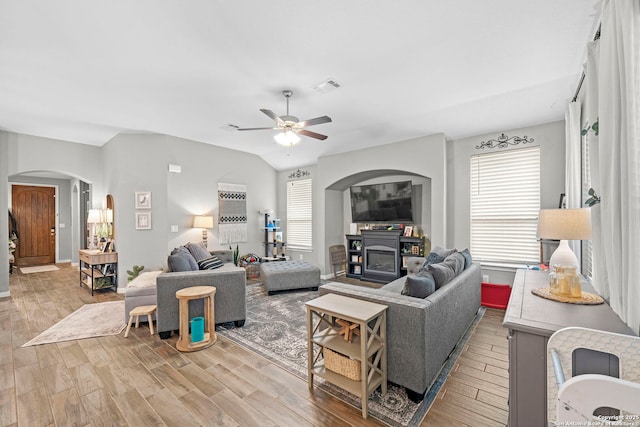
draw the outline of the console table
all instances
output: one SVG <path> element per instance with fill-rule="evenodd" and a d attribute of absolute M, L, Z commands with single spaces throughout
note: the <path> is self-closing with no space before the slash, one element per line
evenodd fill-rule
<path fill-rule="evenodd" d="M 80 286 L 85 285 L 91 288 L 91 293 L 93 296 L 94 290 L 109 288 L 117 292 L 117 274 L 118 254 L 115 252 L 109 252 L 105 253 L 99 250 L 93 250 L 86 249 L 79 250 L 80 272 Z M 96 287 L 96 281 L 104 277 L 109 282 L 109 286 L 104 286 Z"/>
<path fill-rule="evenodd" d="M 387 392 L 386 306 L 379 304 L 335 294 L 327 294 L 306 302 L 308 342 L 308 385 L 312 390 L 314 374 L 361 398 L 363 419 L 368 417 L 368 397 L 379 385 L 384 396 Z M 354 380 L 326 368 L 325 361 L 320 358 L 325 348 L 329 349 L 352 361 L 357 361 L 360 369 L 359 380 Z M 360 335 L 349 340 L 340 335 L 344 323 L 336 323 L 337 318 L 354 325 L 348 330 L 357 327 Z"/>
<path fill-rule="evenodd" d="M 548 272 L 520 269 L 516 273 L 510 298 L 504 318 L 503 326 L 509 329 L 509 426 L 547 426 L 547 353 L 546 348 L 549 337 L 556 331 L 565 327 L 576 326 L 624 334 L 633 335 L 631 329 L 621 320 L 606 303 L 599 305 L 583 305 L 563 303 L 542 298 L 532 294 L 531 289 L 548 287 Z M 583 366 L 581 373 L 597 373 L 592 370 L 598 368 L 598 373 L 613 374 L 608 369 L 614 370 L 618 367 L 610 367 L 608 355 L 603 354 L 581 353 L 575 356 L 574 366 Z M 582 291 L 594 293 L 591 285 L 583 280 Z"/>

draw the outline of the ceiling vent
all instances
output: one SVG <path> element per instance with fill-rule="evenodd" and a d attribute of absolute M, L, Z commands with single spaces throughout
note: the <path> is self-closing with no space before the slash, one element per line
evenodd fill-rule
<path fill-rule="evenodd" d="M 342 86 L 335 80 L 336 79 L 330 78 L 314 86 L 313 87 L 314 90 L 320 93 L 326 93 L 331 92 L 340 87 Z"/>

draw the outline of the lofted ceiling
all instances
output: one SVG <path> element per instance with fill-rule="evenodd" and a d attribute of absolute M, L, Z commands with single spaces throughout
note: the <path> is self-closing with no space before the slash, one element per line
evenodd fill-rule
<path fill-rule="evenodd" d="M 561 120 L 578 84 L 588 42 L 593 38 L 598 20 L 597 0 L 422 0 L 392 1 L 370 0 L 275 0 L 267 1 L 191 0 L 187 1 L 151 0 L 0 0 L 0 129 L 100 146 L 119 133 L 161 133 L 257 154 L 278 170 L 313 164 L 319 157 L 443 132 L 449 140 Z M 293 89 L 289 112 L 303 120 L 327 114 L 334 120 L 308 129 L 329 136 L 324 142 L 305 137 L 292 150 L 274 143 L 272 131 L 239 132 L 233 127 L 265 127 L 274 123 L 258 109 L 267 108 L 282 116 L 287 111 L 282 89 Z M 331 77 L 342 87 L 323 94 L 312 88 Z"/>

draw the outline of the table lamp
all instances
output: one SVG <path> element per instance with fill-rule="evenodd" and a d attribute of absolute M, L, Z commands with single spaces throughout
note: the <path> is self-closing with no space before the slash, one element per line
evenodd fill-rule
<path fill-rule="evenodd" d="M 97 224 L 102 224 L 102 214 L 101 210 L 97 209 L 89 209 L 87 219 L 87 223 L 91 225 L 90 230 L 90 235 L 91 239 L 88 243 L 90 248 L 96 248 L 98 245 L 98 241 L 96 231 Z"/>
<path fill-rule="evenodd" d="M 591 238 L 591 211 L 587 208 L 578 208 L 576 209 L 544 209 L 540 210 L 537 230 L 537 239 L 545 239 L 560 240 L 560 244 L 551 256 L 549 264 L 551 268 L 556 265 L 579 268 L 578 263 L 578 259 L 569 246 L 567 240 L 587 240 Z"/>
<path fill-rule="evenodd" d="M 206 248 L 207 245 L 207 229 L 213 228 L 213 216 L 194 216 L 193 228 L 202 228 L 202 239 Z"/>

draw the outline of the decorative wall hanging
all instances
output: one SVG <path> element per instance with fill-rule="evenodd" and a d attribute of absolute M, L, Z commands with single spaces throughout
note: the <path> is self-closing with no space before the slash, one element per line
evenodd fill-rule
<path fill-rule="evenodd" d="M 149 230 L 152 228 L 151 221 L 151 212 L 137 212 L 135 213 L 136 219 L 136 230 Z"/>
<path fill-rule="evenodd" d="M 295 172 L 292 173 L 287 177 L 291 179 L 294 178 L 299 178 L 312 175 L 307 171 L 302 171 L 299 169 Z"/>
<path fill-rule="evenodd" d="M 247 222 L 246 199 L 246 185 L 218 183 L 219 213 L 219 242 L 221 245 L 247 241 Z"/>
<path fill-rule="evenodd" d="M 497 139 L 493 139 L 486 141 L 481 142 L 481 144 L 475 147 L 476 149 L 495 148 L 505 148 L 511 145 L 516 145 L 529 143 L 533 143 L 534 139 L 526 136 L 522 137 L 515 136 L 509 137 L 502 133 Z"/>

